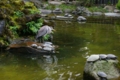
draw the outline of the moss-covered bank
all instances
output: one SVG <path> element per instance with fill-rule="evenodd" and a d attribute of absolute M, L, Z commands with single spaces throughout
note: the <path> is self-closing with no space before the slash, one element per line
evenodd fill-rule
<path fill-rule="evenodd" d="M 24 2 L 21 0 L 3 0 L 5 1 L 0 1 L 0 22 L 3 21 L 5 22 L 5 24 L 4 26 L 1 22 L 0 27 L 1 28 L 4 30 L 0 30 L 0 45 L 1 47 L 6 46 L 10 45 L 9 44 L 9 40 L 12 39 L 10 40 L 20 37 L 27 36 L 31 35 L 31 36 L 36 34 L 37 30 L 41 27 L 43 20 L 41 19 L 40 12 L 32 2 Z"/>

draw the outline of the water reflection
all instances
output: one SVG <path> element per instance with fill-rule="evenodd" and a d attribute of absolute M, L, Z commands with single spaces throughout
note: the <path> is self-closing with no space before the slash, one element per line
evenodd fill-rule
<path fill-rule="evenodd" d="M 52 75 L 58 72 L 53 69 L 56 67 L 57 67 L 58 58 L 54 55 L 44 55 L 42 56 L 41 57 L 37 59 L 37 63 L 44 71 L 45 69 L 45 71 L 47 75 L 48 76 L 44 79 L 42 80 L 55 80 L 51 78 Z"/>
<path fill-rule="evenodd" d="M 46 76 L 44 79 L 41 80 L 77 80 L 78 77 L 80 77 L 81 73 L 75 71 L 71 71 L 70 69 L 76 67 L 74 66 L 79 64 L 76 62 L 77 63 L 73 63 L 72 67 L 71 65 L 63 64 L 58 64 L 58 58 L 54 55 L 44 55 L 42 56 L 41 57 L 37 59 L 37 63 L 41 69 L 42 68 L 45 72 Z"/>

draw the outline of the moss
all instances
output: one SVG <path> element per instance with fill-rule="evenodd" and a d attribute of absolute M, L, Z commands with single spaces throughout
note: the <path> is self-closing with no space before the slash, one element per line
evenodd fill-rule
<path fill-rule="evenodd" d="M 30 13 L 31 14 L 39 13 L 40 11 L 35 7 L 34 3 L 30 2 L 26 2 L 25 5 L 25 7 Z"/>
<path fill-rule="evenodd" d="M 25 4 L 25 8 L 36 8 L 34 5 L 34 3 L 30 2 L 26 2 Z"/>
<path fill-rule="evenodd" d="M 26 29 L 26 23 L 33 21 L 36 22 L 37 18 L 38 19 L 42 17 L 36 14 L 39 14 L 39 10 L 35 7 L 34 3 L 30 2 L 26 2 L 25 4 L 22 0 L 9 0 L 9 2 L 8 4 L 8 0 L 3 0 L 5 1 L 1 1 L 0 4 L 1 5 L 0 10 L 0 18 L 1 20 L 5 19 L 6 23 L 6 28 L 4 34 L 4 36 L 1 36 L 0 39 L 0 44 L 4 45 L 8 45 L 9 42 L 7 41 L 6 36 L 8 36 L 13 39 L 22 36 L 20 35 L 24 35 L 25 34 L 20 32 L 23 31 Z M 28 16 L 30 20 L 28 22 Z M 27 33 L 25 33 L 29 35 L 25 35 L 28 36 L 30 35 Z"/>
<path fill-rule="evenodd" d="M 9 42 L 4 38 L 0 37 L 0 45 L 3 45 L 8 46 L 9 44 Z"/>

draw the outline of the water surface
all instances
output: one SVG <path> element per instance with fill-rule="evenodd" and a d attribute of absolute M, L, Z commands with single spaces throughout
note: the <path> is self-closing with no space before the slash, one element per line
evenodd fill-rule
<path fill-rule="evenodd" d="M 111 53 L 117 55 L 119 61 L 120 53 L 120 32 L 119 34 L 120 29 L 118 25 L 109 24 L 87 23 L 81 24 L 76 22 L 68 23 L 67 23 L 63 21 L 56 21 L 56 23 L 55 27 L 56 31 L 54 35 L 54 39 L 53 43 L 57 45 L 59 45 L 59 52 L 57 55 L 51 56 L 45 56 L 47 55 L 39 56 L 26 56 L 20 55 L 18 56 L 11 53 L 3 52 L 1 52 L 0 57 L 0 79 L 3 80 L 82 80 L 84 67 L 86 61 L 86 57 L 92 54 L 107 54 Z"/>

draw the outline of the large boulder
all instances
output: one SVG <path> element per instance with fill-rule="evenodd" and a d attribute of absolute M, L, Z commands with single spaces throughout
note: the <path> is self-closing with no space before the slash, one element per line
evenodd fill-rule
<path fill-rule="evenodd" d="M 87 61 L 85 65 L 84 71 L 84 75 L 82 76 L 84 76 L 84 80 L 101 80 L 101 78 L 98 74 L 100 73 L 98 72 L 103 72 L 101 76 L 106 76 L 106 79 L 104 80 L 108 79 L 106 80 L 114 79 L 118 78 L 120 76 L 119 69 L 117 65 L 118 65 L 118 60 L 117 59 L 113 60 L 113 59 L 102 60 L 98 59 L 97 61 L 93 62 L 94 60 L 91 62 Z M 91 59 L 93 59 L 92 57 Z"/>

